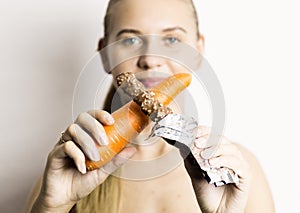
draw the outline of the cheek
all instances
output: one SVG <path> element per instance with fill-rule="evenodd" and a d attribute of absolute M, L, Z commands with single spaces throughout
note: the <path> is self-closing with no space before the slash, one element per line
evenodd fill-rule
<path fill-rule="evenodd" d="M 131 59 L 129 60 L 128 60 L 117 65 L 112 71 L 113 72 L 111 72 L 114 78 L 118 75 L 125 72 L 129 72 L 136 73 L 136 67 L 137 59 Z"/>
<path fill-rule="evenodd" d="M 190 70 L 183 65 L 177 62 L 173 61 L 168 61 L 168 64 L 167 62 L 169 69 L 172 71 L 170 72 L 174 74 L 177 73 L 191 73 Z"/>
<path fill-rule="evenodd" d="M 139 58 L 135 58 L 128 60 L 121 63 L 114 68 L 111 73 L 112 73 L 114 79 L 115 77 L 121 73 L 128 72 L 137 73 L 141 71 L 139 67 L 138 66 L 139 61 L 138 63 Z M 157 69 L 157 71 L 164 72 L 169 74 L 182 73 L 191 73 L 191 71 L 185 66 L 179 63 L 172 60 L 164 59 L 163 58 L 164 61 L 159 69 Z"/>

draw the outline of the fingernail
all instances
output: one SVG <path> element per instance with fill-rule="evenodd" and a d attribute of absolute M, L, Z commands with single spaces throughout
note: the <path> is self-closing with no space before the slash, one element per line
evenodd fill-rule
<path fill-rule="evenodd" d="M 200 149 L 206 148 L 205 147 L 207 140 L 207 139 L 203 137 L 199 137 L 201 138 L 196 139 L 194 143 L 194 146 Z"/>
<path fill-rule="evenodd" d="M 115 122 L 113 117 L 109 114 L 107 114 L 106 116 L 105 114 L 105 119 L 109 125 L 115 124 L 113 123 Z"/>
<path fill-rule="evenodd" d="M 216 150 L 212 147 L 211 147 L 209 148 L 208 148 L 204 150 L 200 153 L 200 156 L 204 159 L 208 159 L 212 157 L 215 151 Z"/>
<path fill-rule="evenodd" d="M 82 174 L 86 174 L 86 168 L 85 164 L 80 164 L 79 166 L 79 170 Z"/>
<path fill-rule="evenodd" d="M 129 157 L 135 153 L 137 152 L 137 150 L 135 146 L 131 145 L 127 146 L 127 149 L 130 149 L 132 153 L 131 152 L 130 156 L 127 157 Z"/>
<path fill-rule="evenodd" d="M 109 142 L 106 134 L 100 133 L 99 138 L 99 142 L 100 140 L 101 145 L 105 146 L 109 144 Z"/>
<path fill-rule="evenodd" d="M 90 159 L 94 161 L 99 161 L 100 159 L 100 155 L 97 150 L 92 152 L 92 158 L 94 159 Z"/>

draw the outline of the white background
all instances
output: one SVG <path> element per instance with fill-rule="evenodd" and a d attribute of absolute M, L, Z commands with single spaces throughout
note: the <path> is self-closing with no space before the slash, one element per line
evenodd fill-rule
<path fill-rule="evenodd" d="M 42 1 L 0 0 L 0 89 L 1 100 L 0 109 L 0 139 L 1 143 L 0 160 L 0 206 L 1 212 L 22 212 L 26 197 L 32 185 L 43 169 L 47 154 L 57 140 L 59 134 L 72 120 L 72 95 L 76 80 L 82 68 L 95 52 L 98 38 L 102 35 L 102 18 L 106 3 L 100 0 L 80 1 L 63 0 L 65 1 L 50 0 Z M 298 181 L 300 177 L 297 164 L 299 160 L 299 137 L 300 103 L 298 94 L 300 87 L 298 82 L 300 69 L 299 61 L 300 37 L 299 22 L 300 18 L 298 2 L 294 0 L 254 0 L 250 1 L 236 0 L 203 0 L 198 2 L 201 30 L 206 37 L 206 51 L 205 55 L 220 79 L 226 97 L 226 134 L 229 138 L 246 146 L 258 157 L 268 178 L 275 200 L 277 212 L 296 212 L 300 210 L 296 193 L 299 189 Z"/>

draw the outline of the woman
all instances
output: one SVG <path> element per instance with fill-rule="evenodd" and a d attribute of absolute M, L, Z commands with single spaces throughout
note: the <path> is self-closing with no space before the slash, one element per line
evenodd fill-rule
<path fill-rule="evenodd" d="M 223 137 L 218 149 L 209 159 L 210 166 L 215 167 L 223 166 L 230 168 L 239 175 L 239 184 L 230 184 L 220 187 L 209 185 L 205 179 L 194 179 L 187 170 L 183 163 L 168 173 L 148 180 L 133 181 L 111 176 L 101 170 L 86 172 L 85 161 L 85 156 L 92 160 L 97 161 L 100 157 L 94 144 L 107 145 L 107 138 L 103 129 L 102 125 L 111 125 L 115 122 L 108 112 L 100 110 L 93 110 L 88 112 L 80 114 L 74 123 L 69 126 L 63 134 L 62 139 L 64 143 L 58 142 L 49 155 L 44 174 L 31 194 L 28 206 L 28 211 L 35 212 L 67 212 L 71 211 L 78 212 L 274 212 L 274 207 L 270 191 L 262 170 L 255 158 L 249 151 L 237 144 L 231 142 Z M 171 45 L 179 43 L 186 43 L 203 53 L 204 37 L 199 33 L 197 15 L 192 0 L 110 0 L 105 19 L 105 36 L 99 43 L 99 49 L 120 40 L 125 41 L 126 48 L 121 50 L 126 52 L 128 46 L 138 45 L 140 36 L 149 35 L 156 35 L 162 38 L 164 45 Z M 111 70 L 106 68 L 115 77 L 122 72 L 130 70 L 135 73 L 150 73 L 156 71 L 170 74 L 187 70 L 181 65 L 166 58 L 143 55 L 125 61 Z M 126 159 L 146 160 L 155 158 L 176 149 L 161 139 L 150 146 L 139 146 L 135 144 L 127 147 L 111 162 L 116 168 L 125 163 Z M 193 153 L 197 159 L 203 158 L 204 153 L 215 147 L 202 148 L 209 135 L 209 128 L 199 127 L 200 134 L 196 142 L 200 150 Z M 147 78 L 144 83 L 150 87 L 158 82 Z M 108 55 L 102 55 L 103 60 L 109 60 Z M 179 151 L 177 151 L 177 158 L 181 157 Z"/>

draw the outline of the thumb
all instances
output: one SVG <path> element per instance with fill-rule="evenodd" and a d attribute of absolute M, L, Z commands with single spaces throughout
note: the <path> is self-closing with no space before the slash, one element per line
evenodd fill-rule
<path fill-rule="evenodd" d="M 130 145 L 130 146 L 125 147 L 118 155 L 116 155 L 112 161 L 116 167 L 119 167 L 126 163 L 136 152 L 137 151 L 135 147 Z"/>
<path fill-rule="evenodd" d="M 102 167 L 105 172 L 109 174 L 113 173 L 115 171 L 129 160 L 136 152 L 137 151 L 135 147 L 131 146 L 127 146 L 108 163 Z"/>

